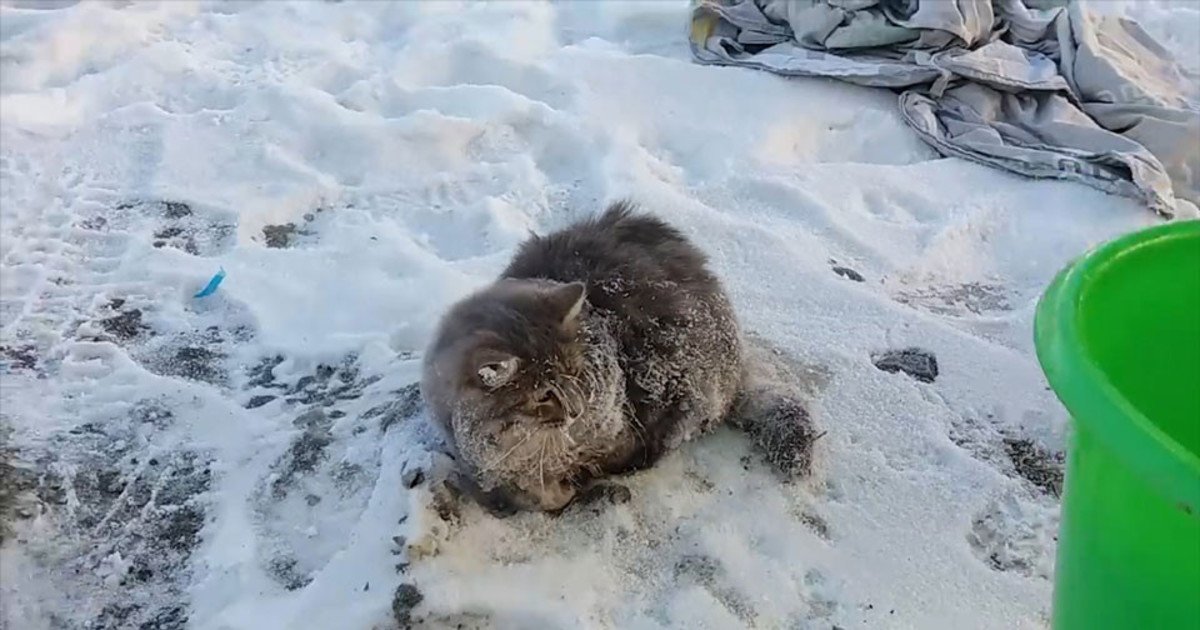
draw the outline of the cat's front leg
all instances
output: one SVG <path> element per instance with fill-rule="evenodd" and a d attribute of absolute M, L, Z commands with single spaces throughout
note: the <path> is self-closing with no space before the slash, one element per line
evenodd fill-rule
<path fill-rule="evenodd" d="M 576 497 L 577 488 L 568 480 L 543 479 L 531 477 L 486 488 L 482 487 L 471 473 L 456 465 L 447 477 L 446 482 L 460 494 L 469 497 L 493 516 L 499 518 L 505 518 L 523 510 L 538 510 L 548 512 L 557 512 L 564 508 Z"/>
<path fill-rule="evenodd" d="M 546 512 L 558 512 L 565 508 L 576 496 L 578 488 L 568 479 L 529 479 L 517 484 L 521 491 L 515 500 L 525 502 L 528 509 L 534 509 Z"/>
<path fill-rule="evenodd" d="M 585 489 L 578 493 L 575 499 L 571 504 L 570 508 L 593 506 L 600 506 L 606 504 L 614 505 L 628 503 L 632 497 L 631 491 L 624 485 L 608 481 L 601 481 L 589 485 Z"/>
<path fill-rule="evenodd" d="M 464 466 L 461 459 L 447 449 L 435 451 L 432 455 L 433 461 L 429 471 L 429 486 L 434 492 L 439 512 L 460 512 L 459 505 L 465 500 L 473 501 L 494 517 L 503 518 L 513 515 L 521 509 L 519 504 L 512 499 L 509 492 L 501 488 L 484 489 Z"/>
<path fill-rule="evenodd" d="M 481 488 L 470 475 L 457 471 L 448 482 L 461 493 L 469 497 L 473 500 L 492 516 L 498 518 L 504 518 L 514 515 L 521 509 L 521 505 L 515 501 L 509 492 L 499 488 L 495 488 L 488 490 Z"/>

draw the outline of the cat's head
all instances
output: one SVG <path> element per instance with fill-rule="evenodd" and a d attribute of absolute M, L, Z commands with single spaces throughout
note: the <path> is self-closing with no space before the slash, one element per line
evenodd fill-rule
<path fill-rule="evenodd" d="M 583 368 L 583 350 L 579 318 L 586 301 L 584 284 L 529 280 L 504 280 L 471 299 L 457 310 L 454 316 L 469 320 L 468 346 L 463 349 L 460 367 L 460 393 L 480 397 L 501 416 L 524 423 L 559 425 L 582 414 L 582 402 L 574 382 Z"/>
<path fill-rule="evenodd" d="M 505 279 L 461 301 L 445 316 L 427 361 L 425 387 L 440 397 L 459 450 L 479 473 L 514 471 L 547 463 L 529 458 L 544 457 L 546 449 L 562 450 L 559 440 L 569 438 L 569 426 L 585 417 L 593 383 L 586 362 L 587 345 L 582 322 L 587 303 L 585 286 L 581 283 Z M 556 440 L 554 448 L 544 444 Z"/>

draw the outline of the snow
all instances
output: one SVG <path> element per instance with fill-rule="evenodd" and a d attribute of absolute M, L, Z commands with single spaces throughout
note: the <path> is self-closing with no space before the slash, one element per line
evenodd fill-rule
<path fill-rule="evenodd" d="M 1022 476 L 1014 443 L 1059 468 L 1067 417 L 1041 378 L 1030 340 L 1035 300 L 1058 268 L 1088 247 L 1157 219 L 1138 203 L 1070 183 L 1028 180 L 933 153 L 903 124 L 887 91 L 692 64 L 685 44 L 686 2 L 515 4 L 297 2 L 7 3 L 0 7 L 0 327 L 0 420 L 14 468 L 1 470 L 21 496 L 0 502 L 12 530 L 0 552 L 0 627 L 387 628 L 395 624 L 391 598 L 402 582 L 424 595 L 411 618 L 430 627 L 556 627 L 1035 628 L 1047 626 L 1058 509 L 1055 495 Z M 527 233 L 557 229 L 624 196 L 677 225 L 709 253 L 749 332 L 770 342 L 801 369 L 803 391 L 822 430 L 817 473 L 805 482 L 782 483 L 730 429 L 685 446 L 652 470 L 621 480 L 632 492 L 629 502 L 495 520 L 472 506 L 444 521 L 426 482 L 405 488 L 404 471 L 431 469 L 430 431 L 414 395 L 421 354 L 439 314 L 454 300 L 491 280 Z M 1129 0 L 1103 9 L 1136 18 L 1194 67 L 1196 5 Z M 871 353 L 909 346 L 936 354 L 941 376 L 929 384 L 874 368 Z M 191 297 L 222 266 L 228 275 L 214 296 Z M 831 271 L 835 263 L 862 274 L 861 284 Z"/>

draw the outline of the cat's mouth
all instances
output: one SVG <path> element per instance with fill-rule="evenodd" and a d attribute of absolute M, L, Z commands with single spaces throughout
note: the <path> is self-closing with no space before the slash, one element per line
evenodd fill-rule
<path fill-rule="evenodd" d="M 542 420 L 538 428 L 549 429 L 560 429 L 566 425 L 566 420 L 562 418 L 556 419 Z"/>

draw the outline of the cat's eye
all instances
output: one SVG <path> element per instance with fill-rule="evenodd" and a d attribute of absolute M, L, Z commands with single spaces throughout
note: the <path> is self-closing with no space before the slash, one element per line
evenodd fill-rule
<path fill-rule="evenodd" d="M 551 389 L 547 388 L 547 389 L 542 390 L 535 401 L 538 404 L 546 404 L 551 403 L 554 399 L 554 395 Z"/>

